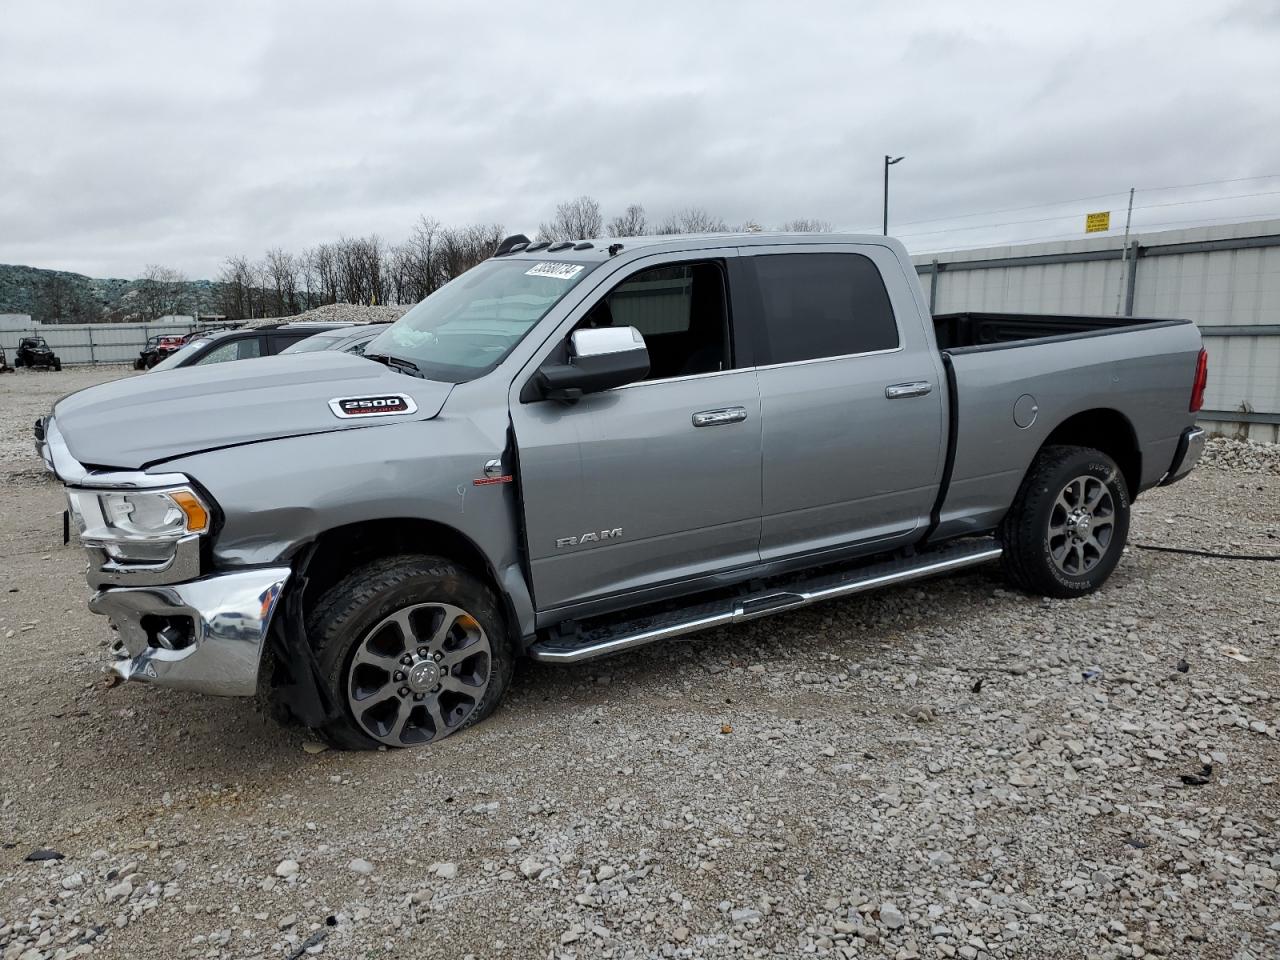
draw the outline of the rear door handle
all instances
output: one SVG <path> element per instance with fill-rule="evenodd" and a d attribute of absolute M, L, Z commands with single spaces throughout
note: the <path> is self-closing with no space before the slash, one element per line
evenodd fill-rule
<path fill-rule="evenodd" d="M 885 395 L 887 399 L 898 399 L 925 396 L 931 392 L 932 384 L 927 381 L 914 381 L 889 385 L 885 389 Z"/>
<path fill-rule="evenodd" d="M 692 422 L 694 427 L 704 427 L 742 422 L 747 418 L 747 411 L 745 407 L 735 406 L 698 412 L 692 415 Z"/>

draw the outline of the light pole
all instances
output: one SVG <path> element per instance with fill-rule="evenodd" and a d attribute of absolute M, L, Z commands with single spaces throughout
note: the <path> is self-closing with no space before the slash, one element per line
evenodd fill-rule
<path fill-rule="evenodd" d="M 888 201 L 889 167 L 898 163 L 905 158 L 903 156 L 893 157 L 889 155 L 884 155 L 884 182 L 883 205 L 883 235 L 887 237 L 888 215 Z"/>

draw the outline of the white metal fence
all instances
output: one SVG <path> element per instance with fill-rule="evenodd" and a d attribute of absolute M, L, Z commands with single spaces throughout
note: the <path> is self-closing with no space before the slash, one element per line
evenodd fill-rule
<path fill-rule="evenodd" d="M 21 338 L 29 336 L 42 336 L 63 364 L 110 363 L 130 363 L 136 359 L 149 337 L 168 334 L 179 335 L 198 329 L 207 329 L 228 324 L 184 318 L 164 319 L 150 323 L 48 324 L 33 322 L 27 315 L 0 315 L 0 344 L 5 350 L 12 366 L 14 353 Z"/>
<path fill-rule="evenodd" d="M 1132 235 L 1127 254 L 1119 238 L 1111 237 L 913 256 L 933 313 L 965 311 L 1117 314 L 1191 319 L 1200 326 L 1209 355 L 1211 373 L 1201 422 L 1214 432 L 1274 442 L 1280 440 L 1280 219 Z"/>

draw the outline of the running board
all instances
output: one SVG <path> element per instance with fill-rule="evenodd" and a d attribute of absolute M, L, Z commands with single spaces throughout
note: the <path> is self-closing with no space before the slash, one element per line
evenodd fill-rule
<path fill-rule="evenodd" d="M 994 560 L 1002 554 L 1002 546 L 990 539 L 957 543 L 922 554 L 798 578 L 792 578 L 748 596 L 707 601 L 656 614 L 587 627 L 575 635 L 548 639 L 531 645 L 527 652 L 532 659 L 545 662 L 572 663 L 598 658 L 638 647 L 835 598 L 847 596 L 967 568 Z"/>

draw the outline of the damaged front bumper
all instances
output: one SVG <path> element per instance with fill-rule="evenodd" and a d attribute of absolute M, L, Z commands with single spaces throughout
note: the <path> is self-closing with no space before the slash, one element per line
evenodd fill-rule
<path fill-rule="evenodd" d="M 123 649 L 113 669 L 123 679 L 144 681 L 179 689 L 224 696 L 253 696 L 256 690 L 263 649 L 274 611 L 292 571 L 286 565 L 221 574 L 179 584 L 106 588 L 94 594 L 89 605 L 93 612 L 106 615 L 118 632 Z"/>

